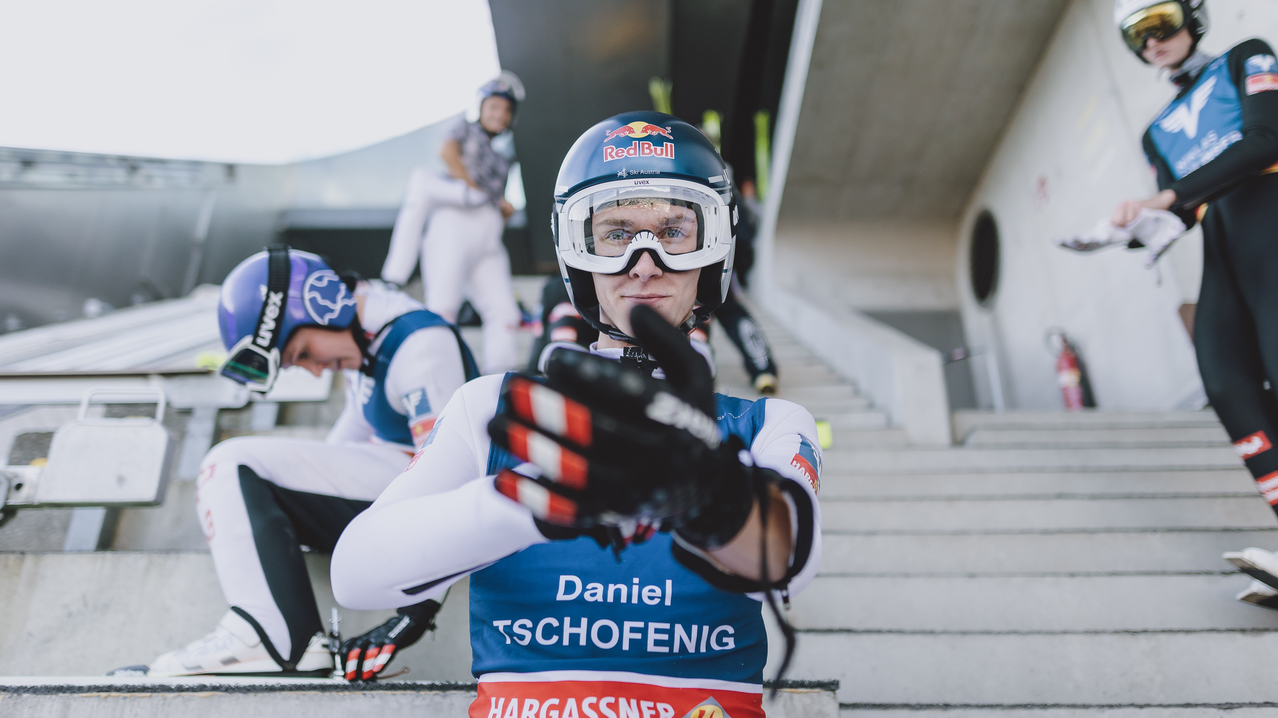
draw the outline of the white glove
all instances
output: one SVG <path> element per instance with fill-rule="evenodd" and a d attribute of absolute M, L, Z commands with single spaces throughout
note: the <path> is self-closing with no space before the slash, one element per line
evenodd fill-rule
<path fill-rule="evenodd" d="M 1152 267 L 1170 247 L 1186 230 L 1184 223 L 1174 214 L 1165 210 L 1142 209 L 1136 220 L 1123 227 L 1115 226 L 1107 220 L 1100 221 L 1089 233 L 1056 240 L 1058 246 L 1078 252 L 1092 252 L 1116 246 L 1129 246 L 1133 248 L 1147 247 L 1151 250 L 1144 265 L 1147 269 Z"/>
<path fill-rule="evenodd" d="M 1126 227 L 1134 239 L 1150 249 L 1145 264 L 1146 269 L 1152 268 L 1175 241 L 1187 231 L 1183 221 L 1173 213 L 1163 210 L 1142 209 L 1137 219 Z"/>
<path fill-rule="evenodd" d="M 1126 228 L 1115 226 L 1107 220 L 1101 220 L 1086 234 L 1072 236 L 1056 240 L 1055 244 L 1063 248 L 1082 253 L 1088 253 L 1117 246 L 1126 246 L 1132 239 L 1132 235 Z"/>

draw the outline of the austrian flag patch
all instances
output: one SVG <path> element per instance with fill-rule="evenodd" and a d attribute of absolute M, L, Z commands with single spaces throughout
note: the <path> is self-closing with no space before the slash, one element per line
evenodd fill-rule
<path fill-rule="evenodd" d="M 1262 74 L 1251 75 L 1245 78 L 1245 91 L 1247 95 L 1252 95 L 1260 92 L 1278 90 L 1278 74 L 1272 73 L 1260 73 Z"/>

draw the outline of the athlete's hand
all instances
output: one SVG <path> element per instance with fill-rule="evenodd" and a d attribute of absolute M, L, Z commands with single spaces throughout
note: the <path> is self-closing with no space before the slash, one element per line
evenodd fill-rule
<path fill-rule="evenodd" d="M 1118 227 L 1126 227 L 1138 218 L 1142 209 L 1168 210 L 1175 202 L 1177 198 L 1173 190 L 1168 189 L 1160 192 L 1155 196 L 1141 200 L 1128 200 L 1121 203 L 1115 210 L 1110 220 L 1112 224 Z"/>
<path fill-rule="evenodd" d="M 513 377 L 505 391 L 505 411 L 488 425 L 494 441 L 541 472 L 539 477 L 508 471 L 499 474 L 495 484 L 501 493 L 526 505 L 538 519 L 555 525 L 587 529 L 597 526 L 626 526 L 636 523 L 677 527 L 700 516 L 706 506 L 718 497 L 725 484 L 740 480 L 742 467 L 736 456 L 741 446 L 740 439 L 722 440 L 717 423 L 712 378 L 707 363 L 690 345 L 686 337 L 652 309 L 641 305 L 630 315 L 634 334 L 666 373 L 663 381 L 621 363 L 579 352 L 560 351 L 550 357 L 545 385 L 524 377 Z M 743 526 L 753 499 L 747 496 L 744 508 L 737 507 Z"/>
<path fill-rule="evenodd" d="M 420 639 L 426 631 L 434 628 L 433 617 L 440 607 L 439 602 L 427 601 L 413 607 L 412 615 L 399 614 L 368 632 L 344 642 L 339 650 L 344 663 L 344 678 L 349 681 L 369 681 L 376 680 L 389 663 L 397 651 L 412 645 Z"/>

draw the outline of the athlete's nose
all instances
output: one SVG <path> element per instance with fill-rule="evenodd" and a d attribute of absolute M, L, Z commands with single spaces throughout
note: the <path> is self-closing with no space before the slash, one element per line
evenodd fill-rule
<path fill-rule="evenodd" d="M 647 281 L 656 277 L 662 276 L 663 272 L 653 259 L 651 250 L 643 250 L 639 259 L 629 273 L 630 276 L 641 281 Z"/>

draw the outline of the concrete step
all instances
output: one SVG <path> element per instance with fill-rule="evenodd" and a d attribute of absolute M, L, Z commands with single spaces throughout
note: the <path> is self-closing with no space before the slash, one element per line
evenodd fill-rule
<path fill-rule="evenodd" d="M 1274 512 L 1260 497 L 1194 498 L 1002 500 L 900 501 L 859 502 L 827 499 L 822 502 L 824 531 L 855 533 L 964 533 L 1076 531 L 1086 530 L 1211 528 L 1268 529 L 1274 526 Z"/>
<path fill-rule="evenodd" d="M 1104 471 L 1076 472 L 1046 471 L 1030 473 L 1013 472 L 990 474 L 847 474 L 832 466 L 828 451 L 822 481 L 822 498 L 826 500 L 844 498 L 869 499 L 917 499 L 932 500 L 949 497 L 1091 497 L 1143 495 L 1258 495 L 1252 476 L 1242 468 L 1192 471 Z"/>
<path fill-rule="evenodd" d="M 847 399 L 854 400 L 862 399 L 851 385 L 846 383 L 832 383 L 823 385 L 799 387 L 795 386 L 783 386 L 777 396 L 786 400 L 805 405 L 811 402 L 830 402 Z"/>
<path fill-rule="evenodd" d="M 1090 410 L 1081 412 L 1047 411 L 1012 411 L 997 413 L 987 411 L 965 410 L 955 411 L 952 416 L 956 436 L 962 438 L 972 431 L 979 429 L 1025 429 L 1136 428 L 1179 427 L 1204 427 L 1219 426 L 1219 421 L 1214 411 L 1207 409 L 1198 411 L 1143 412 L 1114 412 Z"/>
<path fill-rule="evenodd" d="M 1257 704 L 1278 704 L 1278 686 L 1266 657 L 1278 654 L 1278 632 L 1266 631 L 1043 633 L 974 634 L 926 632 L 903 634 L 801 633 L 791 673 L 793 678 L 832 676 L 841 682 L 838 697 L 843 711 L 952 707 L 985 707 L 981 715 L 1005 715 L 999 708 L 1069 708 L 1142 706 L 1186 708 Z M 1152 710 L 1138 713 L 1140 717 L 1168 715 Z"/>
<path fill-rule="evenodd" d="M 180 647 L 210 632 L 227 609 L 209 553 L 186 552 L 85 552 L 81 553 L 0 553 L 0 648 L 0 676 L 60 675 L 65 676 L 102 675 L 113 668 L 147 662 L 164 652 Z M 436 621 L 439 629 L 406 650 L 396 667 L 410 667 L 409 679 L 435 681 L 467 681 L 471 679 L 467 584 L 464 580 L 452 589 Z M 311 553 L 306 556 L 321 617 L 327 618 L 335 603 L 329 583 L 327 556 Z M 368 630 L 394 615 L 393 611 L 359 612 L 342 609 L 342 632 L 347 638 Z M 34 646 L 44 656 L 53 658 L 32 660 Z M 0 715 L 7 715 L 1 701 Z"/>
<path fill-rule="evenodd" d="M 1016 631 L 1020 632 L 1257 629 L 1278 631 L 1278 612 L 1233 600 L 1252 580 L 1239 572 L 1222 575 L 1156 575 L 973 577 L 819 577 L 794 601 L 790 619 L 796 627 L 807 630 L 888 631 Z"/>
<path fill-rule="evenodd" d="M 1253 704 L 1224 703 L 1216 705 L 1201 704 L 1193 707 L 1169 707 L 1162 705 L 1100 705 L 1086 707 L 1075 704 L 1045 704 L 1040 706 L 980 705 L 969 707 L 954 705 L 939 705 L 931 707 L 920 705 L 883 707 L 869 704 L 841 704 L 840 715 L 846 718 L 982 718 L 992 714 L 1002 718 L 1159 718 L 1259 718 L 1272 716 L 1272 707 L 1267 703 Z"/>
<path fill-rule="evenodd" d="M 785 398 L 801 405 L 815 417 L 837 414 L 864 411 L 872 408 L 872 404 L 868 399 L 858 396 L 848 396 L 844 397 L 834 396 L 827 397 L 817 396 L 812 396 L 801 401 L 796 401 L 784 395 L 779 398 Z"/>
<path fill-rule="evenodd" d="M 818 413 L 813 412 L 814 417 L 818 420 L 828 421 L 834 431 L 845 430 L 866 430 L 888 428 L 889 420 L 885 413 L 869 409 L 857 411 L 835 411 Z"/>
<path fill-rule="evenodd" d="M 1162 705 L 1105 704 L 1088 707 L 1077 704 L 1052 704 L 1011 706 L 1006 704 L 966 706 L 945 704 L 929 707 L 925 704 L 882 706 L 871 704 L 841 704 L 840 715 L 846 718 L 982 718 L 992 715 L 1004 718 L 1267 718 L 1272 715 L 1273 707 L 1266 703 L 1255 704 L 1224 703 L 1215 705 L 1201 704 L 1191 707 L 1169 707 Z"/>
<path fill-rule="evenodd" d="M 866 535 L 827 534 L 823 537 L 822 576 L 927 575 L 954 576 L 1102 574 L 1162 572 L 1171 573 L 1213 573 L 1234 571 L 1220 554 L 1252 546 L 1278 551 L 1278 526 L 1252 530 L 1163 530 L 1063 532 L 1051 533 L 928 535 L 874 534 Z"/>
<path fill-rule="evenodd" d="M 846 382 L 842 378 L 825 368 L 816 366 L 796 367 L 787 366 L 780 369 L 780 384 L 782 392 L 795 388 L 804 388 L 814 386 L 823 386 Z M 739 366 L 733 366 L 725 367 L 721 358 L 717 378 L 721 383 L 727 381 L 743 387 L 748 386 L 749 382 L 747 373 Z"/>
<path fill-rule="evenodd" d="M 831 449 L 857 448 L 905 447 L 909 445 L 909 437 L 902 429 L 832 429 L 832 436 Z"/>
<path fill-rule="evenodd" d="M 0 713 L 27 718 L 51 718 L 71 715 L 87 718 L 138 718 L 156 716 L 188 716 L 192 718 L 243 718 L 247 716 L 271 716 L 275 718 L 309 718 L 314 715 L 372 713 L 381 715 L 464 716 L 475 697 L 474 686 L 398 681 L 353 687 L 334 681 L 318 679 L 267 680 L 263 679 L 212 677 L 196 679 L 113 679 L 108 683 L 105 678 L 57 679 L 24 679 L 0 678 Z"/>
<path fill-rule="evenodd" d="M 1116 447 L 1222 446 L 1230 444 L 1227 433 L 1221 425 L 1197 427 L 1174 426 L 1153 428 L 1093 428 L 1049 429 L 1031 428 L 1009 429 L 976 429 L 968 434 L 962 444 L 972 447 L 1068 447 L 1091 448 Z"/>
<path fill-rule="evenodd" d="M 831 451 L 826 454 L 826 464 L 851 473 L 936 473 L 942 471 L 957 473 L 989 473 L 1001 471 L 1064 470 L 1076 471 L 1130 469 L 1162 469 L 1173 470 L 1196 469 L 1227 469 L 1241 466 L 1241 461 L 1230 446 L 1216 447 L 1174 447 L 1155 449 L 1112 448 L 1098 449 L 1062 449 L 918 448 L 907 451 L 883 450 Z"/>
<path fill-rule="evenodd" d="M 311 718 L 316 715 L 465 716 L 475 696 L 475 684 L 396 681 L 351 686 L 342 681 L 316 679 L 270 680 L 264 679 L 211 677 L 192 679 L 116 679 L 109 683 L 100 678 L 13 679 L 0 677 L 0 708 L 5 715 L 29 718 L 60 718 L 71 715 L 87 718 L 148 718 L 152 716 L 189 716 L 193 718 L 243 718 L 247 716 L 271 716 L 275 718 Z M 765 697 L 765 711 L 769 717 L 802 718 L 836 718 L 839 710 L 834 686 L 782 687 L 774 701 Z M 687 713 L 696 706 L 675 706 L 675 715 Z"/>

